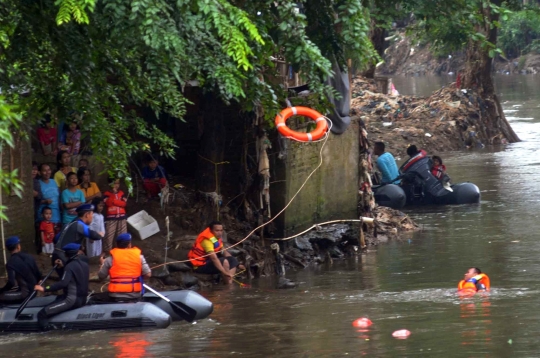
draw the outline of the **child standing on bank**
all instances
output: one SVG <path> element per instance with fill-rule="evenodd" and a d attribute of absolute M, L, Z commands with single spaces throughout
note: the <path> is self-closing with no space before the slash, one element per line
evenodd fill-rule
<path fill-rule="evenodd" d="M 97 197 L 92 200 L 92 204 L 94 208 L 93 220 L 89 227 L 92 230 L 99 233 L 103 237 L 105 237 L 105 228 L 103 212 L 105 206 L 102 197 Z M 86 255 L 89 257 L 94 257 L 102 255 L 102 240 L 93 240 L 87 239 L 86 246 Z"/>
<path fill-rule="evenodd" d="M 104 192 L 104 202 L 106 207 L 105 220 L 105 227 L 106 235 L 103 239 L 103 253 L 108 254 L 112 248 L 115 238 L 120 235 L 127 232 L 126 211 L 127 199 L 124 194 L 120 189 L 120 179 L 110 179 L 109 184 L 112 190 Z"/>
<path fill-rule="evenodd" d="M 45 206 L 41 211 L 42 220 L 39 227 L 40 234 L 42 246 L 42 253 L 46 255 L 51 255 L 54 250 L 54 246 L 53 242 L 55 235 L 55 223 L 51 222 L 52 214 L 52 208 Z"/>

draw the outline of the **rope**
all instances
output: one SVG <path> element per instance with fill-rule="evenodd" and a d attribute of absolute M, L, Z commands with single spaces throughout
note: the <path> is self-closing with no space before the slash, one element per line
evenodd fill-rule
<path fill-rule="evenodd" d="M 334 223 L 347 222 L 364 222 L 367 220 L 361 219 L 344 219 L 342 220 L 334 220 L 316 224 L 305 230 L 295 235 L 289 237 L 276 239 L 277 238 L 266 238 L 267 240 L 276 241 L 287 241 L 302 235 L 317 227 L 318 226 L 330 224 Z M 371 218 L 364 218 L 367 219 L 373 219 Z"/>
<path fill-rule="evenodd" d="M 284 208 L 280 210 L 277 214 L 268 221 L 262 224 L 251 231 L 248 235 L 238 242 L 227 248 L 223 250 L 227 250 L 239 245 L 250 237 L 254 233 L 261 228 L 271 223 L 285 211 L 290 205 L 304 187 L 308 181 L 312 176 L 322 165 L 323 161 L 323 157 L 322 153 L 327 141 L 329 136 L 328 134 L 332 126 L 331 120 L 327 118 L 330 121 L 331 125 L 328 130 L 327 134 L 323 140 L 323 143 L 320 149 L 319 158 L 320 156 L 319 163 L 307 177 L 303 183 L 293 196 L 285 206 Z M 152 269 L 158 268 L 168 264 L 175 263 L 185 263 L 190 261 L 189 259 L 187 260 L 183 260 L 171 262 L 166 263 L 154 266 Z M 204 258 L 209 256 L 214 253 L 210 253 L 197 258 Z"/>

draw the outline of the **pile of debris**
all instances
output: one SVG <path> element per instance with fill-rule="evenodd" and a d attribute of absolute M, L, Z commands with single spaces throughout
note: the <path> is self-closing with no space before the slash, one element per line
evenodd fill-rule
<path fill-rule="evenodd" d="M 372 141 L 384 141 L 387 145 L 388 150 L 395 155 L 403 155 L 410 144 L 414 144 L 431 153 L 475 147 L 482 147 L 486 144 L 506 144 L 506 139 L 501 135 L 489 138 L 484 131 L 485 126 L 483 114 L 484 102 L 481 97 L 473 91 L 456 88 L 455 83 L 434 92 L 429 98 L 398 95 L 394 96 L 374 92 L 375 85 L 374 81 L 358 77 L 353 80 L 353 93 L 351 103 L 351 115 L 359 117 L 364 123 Z"/>
<path fill-rule="evenodd" d="M 313 230 L 305 234 L 292 239 L 292 245 L 283 244 L 282 254 L 288 266 L 299 268 L 304 268 L 313 263 L 319 264 L 332 261 L 336 258 L 341 258 L 354 255 L 360 251 L 361 247 L 360 238 L 362 234 L 368 249 L 391 239 L 402 239 L 411 235 L 419 227 L 407 215 L 400 211 L 384 207 L 376 207 L 372 212 L 375 219 L 372 228 L 365 223 L 361 234 L 359 223 L 339 223 L 317 227 Z"/>

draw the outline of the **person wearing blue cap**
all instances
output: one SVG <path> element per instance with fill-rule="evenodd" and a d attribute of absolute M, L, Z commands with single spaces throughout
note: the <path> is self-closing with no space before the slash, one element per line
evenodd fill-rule
<path fill-rule="evenodd" d="M 63 266 L 63 274 L 60 281 L 44 287 L 39 285 L 35 285 L 34 290 L 41 292 L 51 292 L 63 290 L 63 294 L 57 297 L 54 302 L 46 306 L 38 312 L 38 321 L 41 328 L 46 330 L 48 323 L 48 319 L 53 316 L 66 311 L 84 306 L 86 302 L 88 294 L 89 274 L 89 267 L 87 262 L 79 255 L 81 247 L 79 243 L 70 243 L 62 247 L 62 249 L 68 258 L 65 264 L 61 260 L 57 260 L 56 264 Z"/>
<path fill-rule="evenodd" d="M 0 302 L 5 303 L 15 303 L 22 302 L 32 292 L 33 288 L 41 279 L 42 275 L 33 257 L 30 255 L 21 251 L 20 239 L 16 236 L 8 238 L 5 242 L 6 249 L 9 251 L 11 256 L 6 265 L 8 279 L 6 285 L 0 289 Z"/>
<path fill-rule="evenodd" d="M 111 256 L 106 259 L 101 258 L 101 266 L 98 275 L 99 279 L 103 280 L 110 276 L 110 282 L 108 286 L 109 298 L 118 302 L 131 302 L 140 300 L 143 292 L 143 278 L 151 278 L 151 270 L 140 250 L 136 247 L 132 247 L 131 235 L 128 233 L 124 233 L 117 236 L 116 241 L 117 247 L 110 251 Z"/>
<path fill-rule="evenodd" d="M 78 218 L 65 226 L 61 231 L 57 240 L 55 237 L 55 248 L 52 257 L 53 266 L 56 260 L 60 259 L 65 264 L 68 259 L 61 248 L 70 243 L 84 244 L 85 239 L 96 240 L 101 240 L 102 236 L 97 232 L 90 229 L 88 225 L 92 224 L 93 216 L 94 206 L 90 204 L 83 204 L 76 208 Z M 62 274 L 62 269 L 56 269 L 60 277 Z"/>

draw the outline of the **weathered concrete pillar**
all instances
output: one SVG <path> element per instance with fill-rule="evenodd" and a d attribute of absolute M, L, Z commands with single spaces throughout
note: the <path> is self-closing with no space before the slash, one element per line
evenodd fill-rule
<path fill-rule="evenodd" d="M 326 221 L 334 219 L 355 219 L 357 211 L 358 191 L 359 128 L 357 122 L 352 122 L 348 129 L 341 135 L 331 134 L 322 152 L 323 164 L 309 180 L 300 193 L 285 212 L 275 221 L 279 234 L 286 235 L 293 234 L 318 222 Z M 302 184 L 311 171 L 318 165 L 322 143 L 300 143 L 289 140 L 286 158 L 280 160 L 276 154 L 272 156 L 271 170 L 272 174 L 270 191 L 272 211 L 274 215 L 286 205 Z"/>

